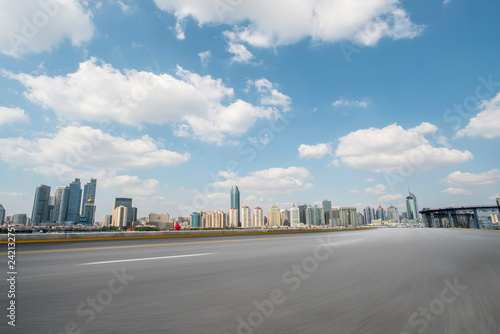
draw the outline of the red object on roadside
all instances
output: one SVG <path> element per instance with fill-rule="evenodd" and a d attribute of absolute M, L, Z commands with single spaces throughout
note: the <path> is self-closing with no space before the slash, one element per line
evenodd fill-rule
<path fill-rule="evenodd" d="M 175 228 L 176 231 L 179 231 L 181 228 L 181 226 L 177 223 L 174 228 Z"/>

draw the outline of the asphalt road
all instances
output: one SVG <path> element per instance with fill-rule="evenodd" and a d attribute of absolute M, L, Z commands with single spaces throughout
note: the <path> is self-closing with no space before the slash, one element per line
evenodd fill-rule
<path fill-rule="evenodd" d="M 388 229 L 378 230 L 327 233 L 236 236 L 62 243 L 16 244 L 16 327 L 7 325 L 9 283 L 6 279 L 7 267 L 6 245 L 1 245 L 2 257 L 0 290 L 1 314 L 0 333 L 190 333 L 354 333 L 358 334 L 459 333 L 500 333 L 500 233 L 490 231 L 427 229 Z"/>

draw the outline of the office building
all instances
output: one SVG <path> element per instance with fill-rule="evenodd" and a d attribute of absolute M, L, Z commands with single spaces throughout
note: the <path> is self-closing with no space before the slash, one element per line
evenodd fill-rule
<path fill-rule="evenodd" d="M 84 211 L 84 207 L 87 202 L 90 198 L 92 198 L 95 205 L 96 197 L 96 192 L 97 180 L 95 179 L 91 179 L 90 182 L 85 185 L 83 191 L 83 198 L 82 202 L 81 215 L 84 216 L 83 211 Z"/>
<path fill-rule="evenodd" d="M 50 197 L 50 186 L 42 185 L 38 185 L 35 192 L 34 202 L 31 219 L 31 225 L 41 225 L 43 221 L 47 221 L 49 218 L 48 213 Z"/>
<path fill-rule="evenodd" d="M 6 211 L 2 204 L 0 204 L 0 225 L 3 225 L 5 221 Z"/>
<path fill-rule="evenodd" d="M 376 219 L 378 219 L 384 221 L 386 220 L 386 215 L 385 211 L 381 206 L 380 204 L 378 208 L 377 207 L 376 215 Z"/>
<path fill-rule="evenodd" d="M 238 223 L 236 227 L 240 227 L 241 226 L 240 213 L 240 207 L 241 209 L 240 202 L 240 194 L 239 190 L 237 186 L 233 186 L 230 192 L 230 206 L 231 208 L 235 208 L 239 211 L 237 211 L 238 215 L 237 221 Z"/>
<path fill-rule="evenodd" d="M 318 207 L 319 206 L 316 206 L 312 207 L 308 207 L 306 210 L 306 224 L 309 226 L 317 225 L 321 225 L 323 221 L 323 213 L 322 208 Z"/>
<path fill-rule="evenodd" d="M 407 212 L 408 217 L 406 217 L 410 220 L 414 220 L 419 218 L 418 206 L 416 197 L 413 193 L 409 192 L 409 194 L 406 198 Z"/>
<path fill-rule="evenodd" d="M 281 211 L 280 209 L 281 221 L 282 226 L 290 226 L 290 211 L 286 209 L 282 209 Z"/>
<path fill-rule="evenodd" d="M 370 222 L 375 219 L 375 213 L 374 209 L 369 206 L 367 206 L 364 210 L 364 216 L 365 220 L 363 225 L 367 225 L 372 223 Z"/>
<path fill-rule="evenodd" d="M 238 223 L 239 215 L 239 211 L 236 207 L 232 207 L 229 212 L 229 227 L 232 228 L 237 228 L 239 227 Z"/>
<path fill-rule="evenodd" d="M 358 217 L 356 208 L 352 207 L 341 207 L 339 210 L 341 224 L 345 227 L 356 227 L 358 223 Z"/>
<path fill-rule="evenodd" d="M 267 222 L 268 227 L 279 226 L 281 226 L 281 217 L 280 210 L 276 205 L 272 205 L 268 212 L 268 217 L 267 215 L 268 220 L 268 224 Z"/>
<path fill-rule="evenodd" d="M 340 214 L 339 209 L 335 208 L 333 208 L 329 213 L 329 224 L 332 226 L 339 226 L 341 225 L 340 218 Z"/>
<path fill-rule="evenodd" d="M 54 202 L 53 209 L 48 211 L 51 211 L 50 218 L 51 221 L 59 222 L 63 222 L 67 220 L 68 204 L 69 206 L 70 188 L 67 186 L 57 186 L 54 197 Z"/>
<path fill-rule="evenodd" d="M 298 206 L 299 210 L 300 221 L 302 224 L 306 224 L 306 213 L 307 205 L 300 205 Z"/>
<path fill-rule="evenodd" d="M 254 210 L 253 216 L 252 219 L 252 226 L 259 227 L 265 226 L 264 225 L 264 218 L 263 211 L 260 207 L 256 207 Z"/>
<path fill-rule="evenodd" d="M 191 227 L 200 228 L 202 227 L 201 221 L 202 219 L 202 214 L 199 212 L 193 212 L 190 216 L 190 225 Z"/>
<path fill-rule="evenodd" d="M 389 206 L 387 210 L 387 215 L 386 219 L 389 220 L 395 220 L 393 221 L 398 222 L 400 221 L 399 217 L 399 213 L 397 208 L 393 206 Z"/>
<path fill-rule="evenodd" d="M 106 215 L 104 216 L 103 216 L 101 224 L 102 227 L 108 227 L 112 225 L 112 215 Z"/>
<path fill-rule="evenodd" d="M 365 219 L 363 215 L 364 214 L 358 213 L 357 212 L 358 218 L 358 226 L 360 226 L 364 225 L 365 221 Z"/>
<path fill-rule="evenodd" d="M 132 216 L 133 216 L 132 203 L 132 198 L 115 198 L 114 201 L 113 205 L 113 209 L 115 209 L 119 206 L 123 206 L 127 207 L 127 225 L 131 225 L 132 221 L 133 221 Z"/>
<path fill-rule="evenodd" d="M 299 208 L 294 206 L 291 208 L 290 213 L 290 226 L 292 227 L 296 227 L 301 223 L 300 219 L 300 215 Z"/>
<path fill-rule="evenodd" d="M 244 228 L 248 228 L 252 226 L 251 217 L 251 211 L 249 207 L 248 206 L 244 206 L 242 209 L 241 216 L 241 227 Z"/>
<path fill-rule="evenodd" d="M 82 193 L 81 184 L 80 179 L 76 178 L 75 180 L 69 184 L 69 190 L 70 188 L 69 196 L 67 212 L 66 221 L 75 222 L 80 223 L 80 212 Z"/>
<path fill-rule="evenodd" d="M 127 219 L 129 210 L 128 207 L 122 205 L 118 205 L 113 211 L 112 218 L 112 226 L 122 228 L 130 226 Z"/>
<path fill-rule="evenodd" d="M 28 222 L 28 219 L 26 214 L 13 214 L 12 216 L 11 223 L 12 225 L 21 226 L 27 226 Z"/>
<path fill-rule="evenodd" d="M 329 214 L 328 214 L 331 210 L 332 208 L 331 203 L 332 202 L 325 199 L 322 203 L 322 225 L 329 224 Z"/>
<path fill-rule="evenodd" d="M 92 196 L 90 196 L 84 206 L 83 217 L 86 218 L 86 224 L 91 226 L 94 225 L 95 221 L 95 212 L 96 208 L 94 204 Z"/>

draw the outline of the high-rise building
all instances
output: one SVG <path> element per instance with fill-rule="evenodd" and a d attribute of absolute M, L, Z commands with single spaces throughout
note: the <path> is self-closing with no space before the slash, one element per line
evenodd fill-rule
<path fill-rule="evenodd" d="M 364 214 L 358 213 L 357 212 L 358 216 L 358 226 L 360 226 L 364 225 L 365 219 L 363 215 Z"/>
<path fill-rule="evenodd" d="M 256 207 L 254 210 L 253 216 L 252 219 L 253 223 L 252 224 L 253 226 L 258 227 L 264 226 L 264 220 L 263 211 L 260 207 Z"/>
<path fill-rule="evenodd" d="M 497 208 L 498 206 L 499 213 L 500 215 L 500 195 L 497 199 L 496 197 Z"/>
<path fill-rule="evenodd" d="M 393 220 L 397 222 L 401 221 L 400 220 L 399 217 L 399 213 L 397 208 L 393 206 L 389 206 L 387 210 L 387 215 L 386 219 L 389 220 Z"/>
<path fill-rule="evenodd" d="M 268 227 L 279 226 L 281 226 L 281 219 L 280 210 L 276 205 L 272 205 L 268 212 Z"/>
<path fill-rule="evenodd" d="M 69 186 L 70 189 L 68 205 L 66 221 L 76 222 L 79 223 L 80 219 L 80 210 L 82 194 L 81 184 L 80 179 L 76 178 L 75 181 L 71 182 Z"/>
<path fill-rule="evenodd" d="M 418 206 L 416 197 L 413 193 L 409 192 L 409 194 L 406 198 L 406 200 L 408 219 L 411 220 L 418 219 L 419 217 Z"/>
<path fill-rule="evenodd" d="M 83 214 L 85 204 L 86 204 L 90 197 L 91 198 L 92 198 L 95 205 L 96 195 L 96 188 L 97 180 L 95 179 L 91 179 L 90 182 L 85 185 L 83 191 L 83 198 L 82 202 L 81 215 L 84 216 L 84 212 Z"/>
<path fill-rule="evenodd" d="M 94 225 L 95 219 L 95 207 L 92 196 L 91 195 L 84 206 L 83 217 L 87 218 L 86 219 L 86 224 L 91 226 Z"/>
<path fill-rule="evenodd" d="M 356 208 L 352 207 L 342 207 L 339 209 L 340 217 L 340 218 L 342 226 L 346 227 L 350 226 L 355 227 L 357 226 L 357 221 L 358 219 L 357 212 Z"/>
<path fill-rule="evenodd" d="M 239 211 L 236 207 L 232 207 L 229 212 L 229 227 L 232 228 L 238 228 Z"/>
<path fill-rule="evenodd" d="M 300 219 L 300 215 L 299 208 L 294 206 L 291 208 L 290 213 L 290 217 L 291 227 L 296 227 L 301 223 Z"/>
<path fill-rule="evenodd" d="M 249 207 L 248 206 L 244 206 L 242 209 L 241 216 L 242 221 L 241 222 L 241 227 L 244 228 L 248 228 L 252 226 L 251 217 L 251 211 Z"/>
<path fill-rule="evenodd" d="M 365 220 L 364 225 L 372 224 L 371 223 L 371 221 L 375 219 L 375 213 L 374 209 L 369 206 L 367 206 L 364 210 L 364 216 Z"/>
<path fill-rule="evenodd" d="M 299 205 L 298 207 L 299 209 L 300 221 L 302 224 L 306 224 L 306 213 L 307 205 Z"/>
<path fill-rule="evenodd" d="M 334 208 L 329 212 L 329 224 L 333 226 L 339 226 L 341 225 L 340 218 L 340 214 L 339 209 L 335 208 Z"/>
<path fill-rule="evenodd" d="M 2 204 L 0 204 L 0 225 L 3 225 L 5 220 L 6 211 Z"/>
<path fill-rule="evenodd" d="M 26 226 L 27 224 L 28 219 L 26 214 L 13 214 L 12 217 L 11 223 L 12 225 L 21 226 Z"/>
<path fill-rule="evenodd" d="M 49 219 L 48 214 L 48 209 L 50 198 L 50 186 L 42 185 L 38 185 L 35 192 L 34 202 L 31 219 L 31 225 L 41 225 L 42 222 Z"/>
<path fill-rule="evenodd" d="M 190 216 L 190 223 L 191 227 L 195 227 L 198 228 L 202 227 L 201 221 L 202 219 L 202 214 L 199 212 L 193 212 Z"/>
<path fill-rule="evenodd" d="M 379 220 L 385 221 L 386 219 L 386 215 L 385 211 L 381 206 L 380 204 L 378 208 L 377 207 L 376 215 L 376 219 L 381 219 Z"/>
<path fill-rule="evenodd" d="M 112 218 L 112 226 L 119 227 L 125 227 L 129 226 L 127 219 L 129 210 L 128 207 L 122 205 L 118 205 L 113 211 Z"/>
<path fill-rule="evenodd" d="M 54 197 L 54 204 L 53 208 L 51 212 L 50 220 L 58 222 L 63 222 L 67 220 L 67 216 L 68 208 L 70 193 L 70 188 L 67 186 L 57 186 Z"/>
<path fill-rule="evenodd" d="M 281 211 L 280 209 L 281 221 L 282 226 L 290 226 L 290 211 L 286 209 L 282 209 Z"/>
<path fill-rule="evenodd" d="M 237 221 L 238 223 L 236 227 L 240 227 L 241 226 L 240 213 L 240 207 L 241 209 L 240 202 L 240 194 L 239 190 L 237 186 L 233 186 L 230 192 L 231 209 L 232 208 L 236 208 L 238 211 L 238 216 Z"/>
<path fill-rule="evenodd" d="M 323 213 L 322 208 L 318 207 L 319 206 L 316 206 L 312 207 L 308 207 L 306 210 L 306 223 L 308 226 L 317 225 L 321 225 L 323 221 Z"/>
<path fill-rule="evenodd" d="M 329 224 L 329 217 L 328 213 L 332 208 L 331 203 L 332 202 L 325 199 L 322 203 L 322 225 Z"/>
<path fill-rule="evenodd" d="M 112 215 L 107 215 L 103 216 L 101 224 L 102 227 L 107 227 L 111 226 L 112 222 Z"/>
<path fill-rule="evenodd" d="M 131 224 L 133 220 L 132 204 L 132 198 L 115 198 L 114 201 L 113 205 L 113 209 L 115 209 L 119 206 L 123 206 L 127 207 L 127 225 L 131 225 Z"/>

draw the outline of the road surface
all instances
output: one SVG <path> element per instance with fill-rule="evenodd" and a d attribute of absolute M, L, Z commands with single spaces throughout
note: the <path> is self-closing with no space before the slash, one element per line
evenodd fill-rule
<path fill-rule="evenodd" d="M 322 233 L 155 239 L 24 244 L 17 244 L 15 298 L 7 297 L 9 289 L 6 245 L 1 245 L 2 279 L 0 283 L 1 313 L 0 333 L 121 333 L 334 333 L 338 334 L 479 333 L 500 333 L 500 233 L 492 231 L 429 229 L 380 229 L 374 230 Z M 16 327 L 8 325 L 8 302 L 15 299 Z"/>

